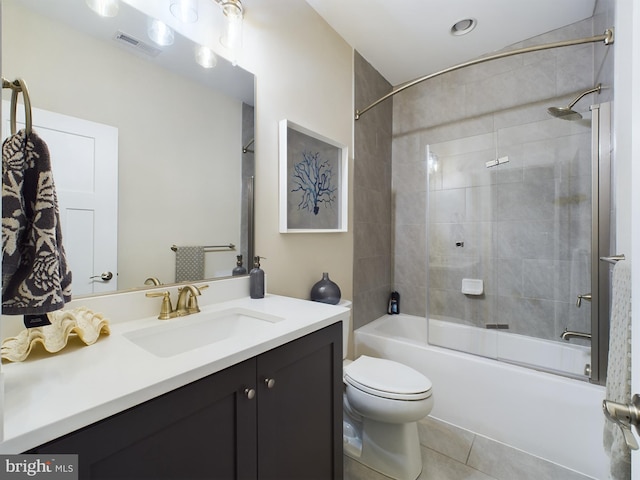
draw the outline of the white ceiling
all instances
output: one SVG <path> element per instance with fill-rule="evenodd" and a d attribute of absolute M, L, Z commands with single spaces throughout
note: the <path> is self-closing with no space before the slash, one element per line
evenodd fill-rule
<path fill-rule="evenodd" d="M 513 44 L 593 16 L 596 0 L 306 0 L 338 33 L 394 86 L 498 50 Z M 449 32 L 453 24 L 465 18 L 477 19 L 477 27 L 467 35 L 455 36 Z"/>

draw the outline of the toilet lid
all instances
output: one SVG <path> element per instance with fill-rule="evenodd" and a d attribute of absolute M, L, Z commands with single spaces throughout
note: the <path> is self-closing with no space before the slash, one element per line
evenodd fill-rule
<path fill-rule="evenodd" d="M 391 399 L 412 400 L 417 400 L 428 398 L 431 394 L 432 382 L 419 372 L 405 365 L 390 360 L 371 357 L 363 355 L 353 362 L 344 367 L 344 380 L 354 387 L 371 394 Z"/>

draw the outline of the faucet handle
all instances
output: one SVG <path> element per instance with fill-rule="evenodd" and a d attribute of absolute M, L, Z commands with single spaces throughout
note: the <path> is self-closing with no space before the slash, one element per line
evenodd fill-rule
<path fill-rule="evenodd" d="M 590 301 L 592 300 L 592 296 L 591 293 L 586 293 L 588 294 L 581 294 L 577 295 L 577 299 L 576 306 L 577 307 L 579 308 L 583 299 L 586 300 Z"/>
<path fill-rule="evenodd" d="M 158 319 L 166 319 L 173 318 L 173 309 L 171 304 L 170 295 L 168 291 L 163 291 L 159 292 L 148 292 L 144 295 L 147 297 L 163 297 L 160 314 L 159 313 Z"/>

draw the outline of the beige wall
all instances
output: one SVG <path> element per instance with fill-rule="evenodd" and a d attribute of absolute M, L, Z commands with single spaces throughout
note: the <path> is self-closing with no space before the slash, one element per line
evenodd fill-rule
<path fill-rule="evenodd" d="M 267 275 L 267 290 L 273 293 L 308 299 L 312 285 L 326 272 L 341 288 L 343 298 L 352 299 L 353 232 L 351 214 L 348 233 L 312 234 L 279 234 L 278 175 L 278 122 L 287 119 L 349 147 L 350 173 L 352 169 L 353 123 L 352 48 L 327 25 L 304 0 L 243 0 L 245 11 L 242 51 L 237 64 L 256 75 L 256 254 L 267 258 L 261 263 Z M 213 23 L 205 29 L 177 27 L 186 36 L 213 49 L 222 56 L 229 57 L 217 41 L 219 25 Z M 145 2 L 141 0 L 125 0 L 140 9 L 173 25 L 175 21 L 161 7 L 161 2 Z M 214 12 L 215 21 L 221 20 L 220 12 Z M 351 187 L 348 210 L 352 211 Z"/>
<path fill-rule="evenodd" d="M 349 231 L 345 233 L 279 234 L 278 175 L 278 122 L 285 118 L 347 146 L 349 154 L 349 182 L 352 186 L 353 118 L 352 49 L 302 0 L 271 0 L 267 1 L 248 0 L 243 2 L 246 8 L 243 49 L 238 64 L 256 75 L 256 254 L 267 258 L 262 263 L 268 279 L 269 292 L 307 299 L 311 288 L 324 271 L 341 287 L 343 298 L 352 299 L 353 236 L 352 231 L 352 194 L 349 188 Z M 101 115 L 86 116 L 88 112 L 63 110 L 62 112 L 114 125 L 114 118 L 109 116 L 109 108 L 97 108 Z M 33 97 L 41 89 L 60 92 L 57 82 L 30 82 Z M 146 257 L 171 256 L 172 252 L 164 250 L 150 255 L 143 251 L 136 251 L 136 261 L 124 261 L 122 265 L 131 265 Z M 34 106 L 60 111 L 59 105 L 38 101 Z M 56 62 L 51 62 L 50 78 L 64 78 L 64 73 L 54 69 Z M 182 32 L 198 41 L 197 33 Z M 121 181 L 135 177 L 121 173 Z M 172 136 L 157 135 L 154 142 Z M 176 92 L 175 87 L 167 86 L 165 92 Z M 69 103 L 58 95 L 60 104 Z M 23 76 L 30 79 L 34 76 L 26 72 Z M 179 216 L 171 214 L 170 223 Z M 287 10 L 287 15 L 275 14 Z M 120 214 L 127 214 L 121 207 Z"/>
<path fill-rule="evenodd" d="M 325 271 L 341 288 L 343 298 L 352 299 L 352 273 L 353 257 L 352 208 L 353 200 L 350 187 L 348 233 L 296 234 L 280 234 L 278 228 L 278 121 L 285 118 L 341 143 L 349 146 L 350 174 L 352 169 L 353 92 L 352 87 L 352 49 L 304 1 L 270 0 L 266 2 L 252 2 L 247 5 L 247 24 L 245 30 L 246 68 L 257 75 L 256 140 L 256 253 L 268 257 L 263 266 L 268 275 L 268 288 L 270 292 L 307 299 L 311 288 Z M 271 15 L 273 10 L 290 12 L 285 16 Z"/>

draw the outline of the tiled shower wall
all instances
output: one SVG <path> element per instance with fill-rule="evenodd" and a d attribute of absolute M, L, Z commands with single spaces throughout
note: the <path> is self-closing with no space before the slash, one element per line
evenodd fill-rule
<path fill-rule="evenodd" d="M 455 318 L 467 324 L 508 323 L 512 332 L 557 339 L 563 328 L 589 332 L 589 305 L 585 301 L 580 309 L 575 307 L 576 294 L 589 292 L 590 192 L 590 127 L 588 114 L 580 123 L 558 120 L 546 115 L 547 106 L 568 104 L 580 92 L 601 81 L 605 87 L 600 95 L 589 95 L 576 105 L 583 113 L 590 104 L 612 100 L 612 55 L 603 44 L 591 44 L 520 55 L 478 65 L 432 79 L 395 96 L 393 106 L 393 205 L 394 286 L 401 292 L 403 312 L 425 316 L 428 294 L 430 315 Z M 508 49 L 601 34 L 609 20 L 606 8 L 593 18 L 529 40 Z M 462 278 L 478 278 L 484 280 L 484 295 L 478 296 L 463 295 L 460 290 Z M 486 169 L 485 162 L 507 156 L 509 163 Z"/>
<path fill-rule="evenodd" d="M 392 289 L 391 212 L 391 154 L 392 132 L 392 100 L 387 100 L 355 122 L 354 188 L 354 296 L 352 316 L 355 329 L 381 316 L 386 313 L 388 297 Z M 391 90 L 391 85 L 369 64 L 356 51 L 354 60 L 355 76 L 355 108 L 363 108 Z"/>
<path fill-rule="evenodd" d="M 401 292 L 401 311 L 422 316 L 426 311 L 427 281 L 426 230 L 426 160 L 423 152 L 427 140 L 422 138 L 423 134 L 432 134 L 436 143 L 461 137 L 494 132 L 491 118 L 468 118 L 464 121 L 452 112 L 464 110 L 467 98 L 460 95 L 460 89 L 438 79 L 440 85 L 437 89 L 428 82 L 382 103 L 355 122 L 354 221 L 354 302 L 353 309 L 354 329 L 385 314 L 389 292 L 395 288 Z M 360 109 L 391 90 L 391 85 L 356 52 L 354 60 L 355 70 L 355 106 Z M 613 24 L 613 0 L 598 0 L 594 17 L 589 20 L 531 40 L 522 44 L 536 44 L 562 38 L 573 38 L 583 34 L 600 34 Z M 613 49 L 596 46 L 591 53 L 577 55 L 576 49 L 591 47 L 576 47 L 559 56 L 554 54 L 558 63 L 567 55 L 587 64 L 589 72 L 583 80 L 586 86 L 592 78 L 609 88 L 613 83 Z M 509 75 L 510 70 L 526 67 L 540 60 L 540 54 L 528 54 L 527 59 L 512 57 L 501 62 L 501 66 L 491 62 L 455 74 L 462 87 L 485 80 L 491 88 L 491 76 Z M 494 110 L 510 111 L 502 103 L 502 98 L 526 97 L 530 82 L 514 86 L 510 92 L 492 88 Z M 392 194 L 391 187 L 392 114 L 396 117 L 393 132 L 394 171 L 396 176 L 409 175 L 409 179 L 399 189 L 397 180 Z M 567 103 L 574 97 L 567 95 L 561 99 L 538 105 L 537 111 L 541 116 L 548 105 Z M 574 91 L 575 82 L 556 92 L 552 89 L 546 97 Z M 600 102 L 612 100 L 612 91 L 606 88 L 599 97 Z M 414 102 L 414 98 L 429 102 L 426 108 Z M 406 97 L 401 105 L 391 106 L 402 96 Z M 579 71 L 571 77 L 581 78 Z"/>

